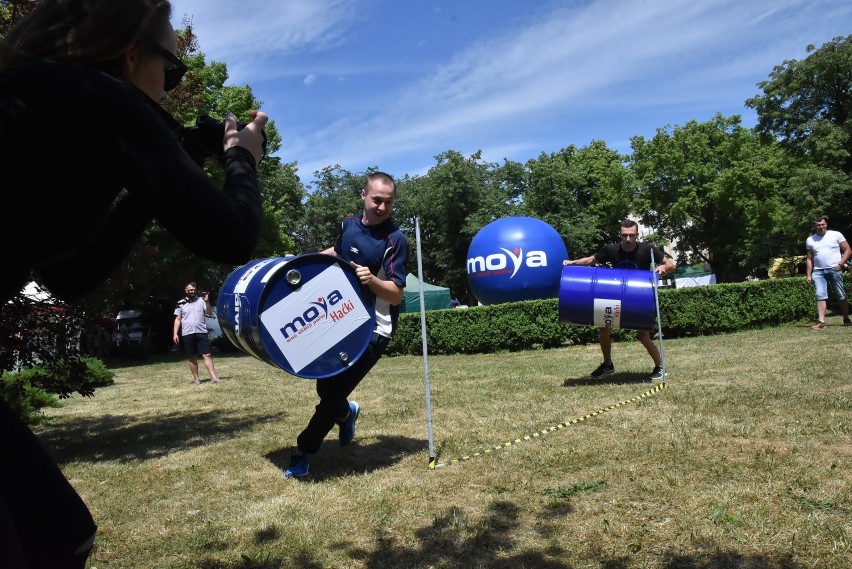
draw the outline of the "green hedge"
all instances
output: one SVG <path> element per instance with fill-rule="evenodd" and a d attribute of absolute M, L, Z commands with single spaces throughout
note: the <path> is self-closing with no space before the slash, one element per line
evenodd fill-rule
<path fill-rule="evenodd" d="M 803 277 L 786 278 L 675 289 L 660 289 L 659 297 L 663 334 L 667 338 L 717 334 L 811 319 L 815 319 L 816 309 L 813 290 Z M 426 313 L 428 349 L 430 354 L 487 353 L 557 347 L 562 345 L 596 343 L 598 335 L 595 327 L 559 323 L 557 298 L 460 309 L 430 311 Z M 420 313 L 400 314 L 397 330 L 387 349 L 389 355 L 422 355 Z M 635 332 L 627 330 L 613 330 L 614 341 L 636 338 Z M 852 290 L 852 275 L 845 274 L 847 294 Z"/>

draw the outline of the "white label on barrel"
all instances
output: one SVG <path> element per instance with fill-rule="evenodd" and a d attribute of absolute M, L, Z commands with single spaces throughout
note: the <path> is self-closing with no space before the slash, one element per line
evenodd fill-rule
<path fill-rule="evenodd" d="M 621 300 L 609 299 L 602 299 L 594 298 L 594 325 L 597 327 L 616 328 L 620 328 L 621 308 Z"/>
<path fill-rule="evenodd" d="M 296 373 L 357 330 L 370 316 L 344 272 L 339 266 L 333 265 L 261 313 L 259 319 Z"/>
<path fill-rule="evenodd" d="M 248 286 L 252 279 L 263 267 L 276 260 L 276 258 L 264 259 L 245 271 L 234 286 L 234 294 L 243 294 L 247 291 Z"/>

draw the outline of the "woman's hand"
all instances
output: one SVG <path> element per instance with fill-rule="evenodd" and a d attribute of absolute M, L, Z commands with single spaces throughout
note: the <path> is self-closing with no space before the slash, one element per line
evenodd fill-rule
<path fill-rule="evenodd" d="M 251 152 L 255 159 L 255 165 L 259 164 L 264 155 L 264 136 L 263 131 L 268 120 L 268 116 L 262 112 L 257 110 L 253 110 L 249 113 L 253 120 L 242 130 L 237 131 L 237 120 L 235 115 L 229 113 L 225 118 L 225 125 L 224 148 L 226 150 L 234 146 L 240 146 L 245 148 Z"/>

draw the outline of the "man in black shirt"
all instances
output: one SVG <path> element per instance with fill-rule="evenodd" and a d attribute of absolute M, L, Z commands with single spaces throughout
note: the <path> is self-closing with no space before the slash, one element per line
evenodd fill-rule
<path fill-rule="evenodd" d="M 564 260 L 563 265 L 578 265 L 585 266 L 609 263 L 613 268 L 651 270 L 652 266 L 652 249 L 656 272 L 661 276 L 675 270 L 674 261 L 661 250 L 649 244 L 638 242 L 638 224 L 631 220 L 626 220 L 621 223 L 620 232 L 620 243 L 606 246 L 593 255 L 575 260 Z M 591 373 L 591 378 L 600 378 L 614 373 L 615 369 L 611 359 L 611 329 L 603 326 L 599 331 L 599 341 L 604 361 L 598 368 Z M 648 331 L 637 331 L 638 338 L 653 360 L 654 368 L 649 378 L 651 381 L 665 379 L 665 373 L 662 368 L 660 352 Z"/>

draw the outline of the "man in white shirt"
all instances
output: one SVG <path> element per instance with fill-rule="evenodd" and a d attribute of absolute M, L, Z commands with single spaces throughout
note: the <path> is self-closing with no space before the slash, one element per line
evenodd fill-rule
<path fill-rule="evenodd" d="M 831 288 L 840 306 L 844 325 L 848 326 L 852 325 L 849 316 L 848 300 L 846 298 L 842 268 L 849 259 L 852 253 L 846 239 L 840 232 L 829 230 L 827 217 L 821 216 L 814 221 L 815 232 L 806 241 L 807 256 L 806 261 L 807 282 L 815 284 L 815 291 L 818 313 L 818 322 L 811 327 L 815 330 L 825 329 L 825 317 L 828 295 L 828 284 L 831 283 Z"/>

